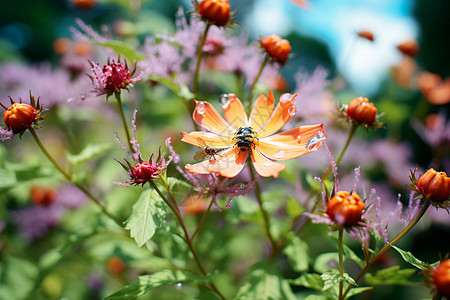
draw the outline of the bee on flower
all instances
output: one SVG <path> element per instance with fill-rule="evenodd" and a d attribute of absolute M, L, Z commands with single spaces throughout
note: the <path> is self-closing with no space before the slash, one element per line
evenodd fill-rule
<path fill-rule="evenodd" d="M 215 173 L 225 177 L 234 177 L 241 172 L 247 159 L 251 159 L 256 172 L 263 177 L 278 176 L 280 171 L 284 170 L 286 165 L 276 161 L 281 160 L 289 160 L 314 151 L 321 147 L 326 139 L 326 135 L 322 124 L 298 127 L 275 135 L 296 112 L 296 107 L 293 100 L 297 95 L 286 94 L 282 95 L 276 107 L 273 93 L 270 91 L 267 97 L 262 94 L 257 98 L 249 119 L 240 100 L 233 94 L 228 94 L 223 105 L 224 119 L 209 102 L 196 101 L 196 107 L 193 114 L 194 121 L 207 131 L 197 131 L 189 133 L 181 132 L 183 136 L 182 141 L 198 147 L 198 138 L 202 139 L 210 148 L 221 149 L 213 163 L 208 160 L 193 165 L 189 164 L 185 167 L 187 172 L 201 174 Z"/>

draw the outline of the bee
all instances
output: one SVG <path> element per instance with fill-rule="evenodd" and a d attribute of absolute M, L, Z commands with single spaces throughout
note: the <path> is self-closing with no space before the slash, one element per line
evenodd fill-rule
<path fill-rule="evenodd" d="M 204 159 L 209 156 L 209 162 L 212 164 L 216 162 L 216 156 L 221 156 L 217 153 L 223 149 L 215 149 L 210 147 L 206 145 L 205 141 L 201 138 L 197 138 L 197 141 L 200 147 L 203 149 L 199 151 L 194 155 L 193 159 L 198 160 Z"/>
<path fill-rule="evenodd" d="M 232 139 L 236 141 L 235 146 L 239 149 L 239 153 L 251 150 L 251 148 L 255 146 L 255 145 L 254 141 L 258 139 L 256 136 L 256 132 L 250 127 L 240 127 L 236 133 L 234 138 Z"/>

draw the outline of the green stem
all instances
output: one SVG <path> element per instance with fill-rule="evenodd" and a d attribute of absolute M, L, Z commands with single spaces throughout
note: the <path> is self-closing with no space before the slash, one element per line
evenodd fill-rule
<path fill-rule="evenodd" d="M 400 233 L 388 243 L 373 257 L 369 261 L 355 278 L 356 283 L 365 273 L 372 264 L 382 255 L 394 245 L 401 239 L 415 226 L 425 213 L 430 205 L 430 202 L 427 198 L 426 202 L 418 214 L 410 224 L 399 232 Z M 351 283 L 347 288 L 343 296 L 345 297 L 350 290 L 353 286 Z"/>
<path fill-rule="evenodd" d="M 249 94 L 249 103 L 247 109 L 247 114 L 249 115 L 251 110 L 253 98 L 253 95 L 254 89 L 263 71 L 269 60 L 269 57 L 267 53 L 262 63 L 259 71 L 255 79 L 250 87 Z"/>
<path fill-rule="evenodd" d="M 248 157 L 247 161 L 248 165 L 248 168 L 250 172 L 252 182 L 255 182 L 255 193 L 260 210 L 264 220 L 264 225 L 267 236 L 271 244 L 272 248 L 272 254 L 271 258 L 274 258 L 277 251 L 277 247 L 275 242 L 271 234 L 270 229 L 270 219 L 268 214 L 264 208 L 263 206 L 263 202 L 261 194 L 261 189 L 258 181 L 256 181 L 255 173 L 252 166 L 251 160 Z"/>
<path fill-rule="evenodd" d="M 128 127 L 126 119 L 124 112 L 123 105 L 121 99 L 121 94 L 120 92 L 116 92 L 115 94 L 118 104 L 124 129 L 126 134 L 127 139 L 130 149 L 130 151 L 135 152 L 132 146 L 131 142 L 131 138 Z"/>
<path fill-rule="evenodd" d="M 207 277 L 207 273 L 201 263 L 192 245 L 192 241 L 188 233 L 183 219 L 179 211 L 167 198 L 160 190 L 154 182 L 153 180 L 149 180 L 151 185 L 160 196 L 163 200 L 170 208 L 176 216 L 181 226 L 185 236 L 184 240 L 187 244 L 199 269 L 204 276 Z M 209 285 L 212 290 L 222 299 L 226 299 L 225 298 L 216 287 L 212 281 Z M 165 187 L 171 197 L 173 202 L 176 203 L 175 199 L 173 197 L 172 193 L 168 189 L 168 185 L 164 184 Z M 164 182 L 162 178 L 160 179 Z"/>
<path fill-rule="evenodd" d="M 344 229 L 341 225 L 339 228 L 338 243 L 338 251 L 339 269 L 339 273 L 341 277 L 340 279 L 339 286 L 339 300 L 342 300 L 343 298 L 343 283 L 342 279 L 343 275 L 343 233 Z"/>
<path fill-rule="evenodd" d="M 203 53 L 202 49 L 205 43 L 208 31 L 211 26 L 211 23 L 208 22 L 206 25 L 205 30 L 201 39 L 200 45 L 199 46 L 197 50 L 197 60 L 195 73 L 193 85 L 193 93 L 196 94 L 197 94 L 198 89 L 198 85 L 199 71 L 203 54 Z"/>
<path fill-rule="evenodd" d="M 196 229 L 191 238 L 191 241 L 193 241 L 196 235 L 200 229 L 203 224 L 203 223 L 206 219 L 206 218 L 210 211 L 213 203 L 213 199 L 211 199 L 210 203 L 207 209 L 203 215 L 202 218 L 199 223 Z"/>
<path fill-rule="evenodd" d="M 79 183 L 73 181 L 71 175 L 66 172 L 55 160 L 46 149 L 44 145 L 43 145 L 34 128 L 30 127 L 29 130 L 37 144 L 41 150 L 44 154 L 57 169 L 66 179 L 76 186 L 89 198 L 100 207 L 102 212 L 114 221 L 121 227 L 123 228 L 124 226 L 123 222 L 109 212 L 103 204 L 94 196 L 91 193 L 88 189 Z"/>

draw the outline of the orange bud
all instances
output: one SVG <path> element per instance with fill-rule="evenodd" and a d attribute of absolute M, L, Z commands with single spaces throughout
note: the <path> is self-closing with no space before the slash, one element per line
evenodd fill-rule
<path fill-rule="evenodd" d="M 125 268 L 125 264 L 124 261 L 120 258 L 116 256 L 113 256 L 108 259 L 106 263 L 108 271 L 112 274 L 119 274 L 123 272 Z"/>
<path fill-rule="evenodd" d="M 450 195 L 450 179 L 445 172 L 438 172 L 431 168 L 426 173 L 419 177 L 416 183 L 417 191 L 421 194 L 430 199 L 437 202 L 442 202 L 448 199 Z"/>
<path fill-rule="evenodd" d="M 198 7 L 198 11 L 201 17 L 218 26 L 225 26 L 228 22 L 230 18 L 230 13 L 231 9 L 228 0 L 203 0 Z"/>
<path fill-rule="evenodd" d="M 76 8 L 82 10 L 86 10 L 92 8 L 96 4 L 95 0 L 72 0 L 71 2 L 73 3 Z"/>
<path fill-rule="evenodd" d="M 434 269 L 434 271 L 432 275 L 433 282 L 437 291 L 439 292 L 441 296 L 443 296 L 447 298 L 450 298 L 450 259 L 440 262 Z"/>
<path fill-rule="evenodd" d="M 340 226 L 349 227 L 356 225 L 361 219 L 362 213 L 365 207 L 364 203 L 359 196 L 355 193 L 351 194 L 345 191 L 339 191 L 328 203 L 326 211 L 327 215 L 335 222 Z"/>
<path fill-rule="evenodd" d="M 417 83 L 418 87 L 423 94 L 427 94 L 429 92 L 441 83 L 442 79 L 438 74 L 436 74 L 428 72 L 422 72 L 417 75 Z"/>
<path fill-rule="evenodd" d="M 25 130 L 33 125 L 33 123 L 39 119 L 39 112 L 29 104 L 21 103 L 13 103 L 4 113 L 4 121 L 7 128 L 11 130 L 16 134 Z"/>
<path fill-rule="evenodd" d="M 64 54 L 70 51 L 71 46 L 71 42 L 69 39 L 65 38 L 59 38 L 55 40 L 52 45 L 53 51 L 58 54 Z"/>
<path fill-rule="evenodd" d="M 91 51 L 91 47 L 88 41 L 77 41 L 74 45 L 74 51 L 77 55 L 86 57 L 90 55 Z"/>
<path fill-rule="evenodd" d="M 417 42 L 415 40 L 411 39 L 411 40 L 406 41 L 398 45 L 397 44 L 397 49 L 402 53 L 405 55 L 413 57 L 417 55 L 419 51 L 419 46 Z"/>
<path fill-rule="evenodd" d="M 31 201 L 37 205 L 43 205 L 45 206 L 50 204 L 54 201 L 56 194 L 55 190 L 54 190 L 50 188 L 38 187 L 36 186 L 31 189 Z"/>
<path fill-rule="evenodd" d="M 446 80 L 442 82 L 427 93 L 426 97 L 431 104 L 438 105 L 442 105 L 446 104 L 450 102 L 450 78 L 447 78 Z"/>
<path fill-rule="evenodd" d="M 361 31 L 357 33 L 358 36 L 365 39 L 373 42 L 374 40 L 374 36 L 372 32 L 367 30 L 363 30 L 365 31 Z"/>
<path fill-rule="evenodd" d="M 371 125 L 376 122 L 377 108 L 371 103 L 370 103 L 368 99 L 363 97 L 357 97 L 349 103 L 345 112 L 346 117 L 359 123 L 368 124 L 366 125 Z"/>
<path fill-rule="evenodd" d="M 272 35 L 265 37 L 260 40 L 260 45 L 267 53 L 271 58 L 280 63 L 283 64 L 285 63 L 291 50 L 291 47 L 289 41 L 278 36 L 279 35 L 272 34 Z"/>

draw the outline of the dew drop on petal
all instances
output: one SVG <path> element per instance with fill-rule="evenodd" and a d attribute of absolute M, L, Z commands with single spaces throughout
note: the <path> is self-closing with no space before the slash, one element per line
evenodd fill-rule
<path fill-rule="evenodd" d="M 310 139 L 305 147 L 309 150 L 313 151 L 314 150 L 318 149 L 324 142 L 326 138 L 323 132 L 322 131 L 318 131 L 317 134 Z"/>
<path fill-rule="evenodd" d="M 243 189 L 245 186 L 242 182 L 239 186 L 239 188 Z"/>
<path fill-rule="evenodd" d="M 198 114 L 203 115 L 205 112 L 205 106 L 204 102 L 200 101 L 201 102 L 198 102 L 196 106 L 196 110 Z"/>
<path fill-rule="evenodd" d="M 286 155 L 286 151 L 283 149 L 279 149 L 274 155 L 275 158 L 277 159 L 281 159 Z"/>
<path fill-rule="evenodd" d="M 293 105 L 288 108 L 288 112 L 290 116 L 294 116 L 296 113 L 296 107 L 297 106 Z"/>
<path fill-rule="evenodd" d="M 223 106 L 227 105 L 228 101 L 229 97 L 228 99 L 228 94 L 222 94 L 219 99 L 220 102 L 222 106 Z"/>
<path fill-rule="evenodd" d="M 289 93 L 286 93 L 280 96 L 280 102 L 285 103 L 291 101 L 293 97 L 293 95 Z"/>

